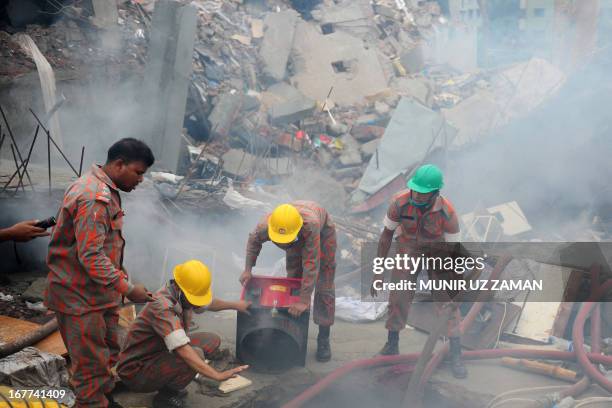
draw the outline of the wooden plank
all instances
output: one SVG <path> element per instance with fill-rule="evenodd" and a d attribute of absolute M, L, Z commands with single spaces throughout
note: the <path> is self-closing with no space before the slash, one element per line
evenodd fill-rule
<path fill-rule="evenodd" d="M 39 326 L 38 324 L 26 321 L 5 316 L 0 316 L 0 341 L 5 343 L 9 343 L 28 334 L 29 333 L 37 329 Z"/>
<path fill-rule="evenodd" d="M 68 352 L 65 346 L 59 330 L 58 330 L 53 333 L 37 343 L 33 346 L 43 351 L 60 355 L 64 357 L 68 356 Z"/>
<path fill-rule="evenodd" d="M 0 342 L 7 343 L 11 342 L 28 334 L 40 327 L 41 325 L 35 323 L 6 316 L 0 316 Z M 58 330 L 52 334 L 34 345 L 39 350 L 64 356 L 68 354 L 60 334 Z"/>
<path fill-rule="evenodd" d="M 252 381 L 240 375 L 236 375 L 235 377 L 231 378 L 220 383 L 219 387 L 218 387 L 220 391 L 226 394 L 231 392 L 236 391 L 249 386 L 252 384 Z"/>

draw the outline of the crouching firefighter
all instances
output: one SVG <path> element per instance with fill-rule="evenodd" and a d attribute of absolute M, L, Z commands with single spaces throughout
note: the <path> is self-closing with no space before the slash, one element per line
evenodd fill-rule
<path fill-rule="evenodd" d="M 302 278 L 300 293 L 300 301 L 290 305 L 288 311 L 292 316 L 297 317 L 310 308 L 311 296 L 314 290 L 313 319 L 319 328 L 316 357 L 318 361 L 325 362 L 331 360 L 331 352 L 329 338 L 331 326 L 334 322 L 335 310 L 335 290 L 334 281 L 335 273 L 336 235 L 335 226 L 328 212 L 314 201 L 296 201 L 292 203 L 280 205 L 271 213 L 263 217 L 249 237 L 246 252 L 245 269 L 240 278 L 241 284 L 246 285 L 252 276 L 252 269 L 255 264 L 264 242 L 271 241 L 286 252 L 286 269 L 288 278 Z"/>
<path fill-rule="evenodd" d="M 174 279 L 169 281 L 166 286 L 154 294 L 154 301 L 147 304 L 138 315 L 131 325 L 123 348 L 119 356 L 117 373 L 124 385 L 132 391 L 147 393 L 157 391 L 153 401 L 153 408 L 183 408 L 187 392 L 185 388 L 197 374 L 219 381 L 228 379 L 249 367 L 243 366 L 220 372 L 205 362 L 205 357 L 215 352 L 220 345 L 220 337 L 212 333 L 195 333 L 187 335 L 194 308 L 202 308 L 208 311 L 235 310 L 248 314 L 249 303 L 244 301 L 228 302 L 213 297 L 211 286 L 212 277 L 210 272 L 204 264 L 196 260 L 191 260 L 175 267 L 173 271 Z"/>
<path fill-rule="evenodd" d="M 383 222 L 384 228 L 379 240 L 377 257 L 387 258 L 395 231 L 399 230 L 396 240 L 399 254 L 413 256 L 420 255 L 419 244 L 436 242 L 457 241 L 459 234 L 459 225 L 456 213 L 450 201 L 440 195 L 440 190 L 443 186 L 443 175 L 438 167 L 429 164 L 419 167 L 407 184 L 408 189 L 399 192 L 393 197 Z M 389 311 L 386 327 L 388 331 L 388 340 L 380 352 L 383 356 L 399 354 L 399 332 L 405 328 L 411 304 L 414 297 L 414 290 L 394 290 L 389 293 Z M 457 378 L 466 378 L 467 371 L 461 358 L 461 350 L 459 324 L 461 320 L 460 311 L 455 303 L 447 325 L 447 334 L 450 339 L 450 352 L 452 373 Z M 419 271 L 412 273 L 406 270 L 394 269 L 391 275 L 392 282 L 400 282 L 404 280 L 416 281 Z M 372 296 L 377 296 L 377 291 L 374 287 L 374 281 L 381 278 L 374 274 L 371 290 Z M 436 312 L 439 316 L 443 311 L 443 304 L 436 301 Z M 428 271 L 430 278 L 433 271 Z"/>

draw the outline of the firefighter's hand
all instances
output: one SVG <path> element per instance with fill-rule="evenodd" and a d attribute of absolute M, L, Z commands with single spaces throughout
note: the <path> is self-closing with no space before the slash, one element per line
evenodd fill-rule
<path fill-rule="evenodd" d="M 296 318 L 298 317 L 309 308 L 309 305 L 305 303 L 300 302 L 296 302 L 289 306 L 288 311 L 288 313 L 292 316 Z"/>
<path fill-rule="evenodd" d="M 245 270 L 241 275 L 239 279 L 241 285 L 245 286 L 249 281 L 252 277 L 252 273 L 251 270 Z"/>
<path fill-rule="evenodd" d="M 247 314 L 250 314 L 249 309 L 251 305 L 251 302 L 247 301 L 238 301 L 237 303 L 236 301 L 236 305 L 235 309 L 239 312 Z"/>
<path fill-rule="evenodd" d="M 239 373 L 249 368 L 249 366 L 248 365 L 244 365 L 228 370 L 219 373 L 219 377 L 216 379 L 219 381 L 223 381 L 234 377 Z"/>
<path fill-rule="evenodd" d="M 135 284 L 134 287 L 126 296 L 129 300 L 135 303 L 143 303 L 150 302 L 154 300 L 151 293 L 149 292 L 143 284 Z"/>
<path fill-rule="evenodd" d="M 34 226 L 39 220 L 30 220 L 21 222 L 14 225 L 8 229 L 9 233 L 9 239 L 19 242 L 27 242 L 35 238 L 50 235 L 45 229 Z"/>

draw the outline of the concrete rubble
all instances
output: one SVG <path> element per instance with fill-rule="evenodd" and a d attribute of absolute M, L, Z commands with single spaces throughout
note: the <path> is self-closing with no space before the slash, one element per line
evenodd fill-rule
<path fill-rule="evenodd" d="M 538 109 L 557 93 L 567 79 L 564 73 L 544 59 L 535 58 L 498 68 L 481 68 L 477 63 L 475 32 L 456 22 L 448 21 L 436 1 L 356 0 L 320 1 L 313 9 L 303 10 L 289 1 L 198 0 L 187 2 L 143 0 L 121 0 L 115 9 L 102 1 L 92 1 L 92 8 L 69 6 L 63 19 L 46 23 L 39 21 L 23 26 L 23 35 L 28 35 L 60 80 L 88 75 L 94 66 L 119 78 L 136 77 L 142 80 L 141 98 L 148 107 L 134 121 L 144 123 L 159 162 L 141 189 L 156 203 L 150 218 L 173 225 L 173 217 L 205 214 L 246 214 L 259 216 L 278 202 L 301 199 L 317 200 L 331 212 L 336 223 L 342 262 L 338 264 L 338 276 L 345 278 L 359 267 L 361 245 L 376 240 L 382 227 L 379 213 L 392 194 L 405 187 L 405 180 L 421 163 L 445 159 L 449 153 L 465 152 L 495 137 L 498 131 Z M 535 239 L 536 223 L 531 224 L 517 201 L 509 201 L 461 214 L 463 237 L 475 242 Z M 0 30 L 0 86 L 41 73 L 13 30 Z M 41 301 L 44 279 L 28 278 L 0 294 L 0 314 L 30 321 L 40 320 L 45 312 L 29 303 Z M 348 305 L 358 294 L 359 288 L 343 285 Z M 199 242 L 186 249 L 179 256 L 200 254 Z M 372 302 L 373 320 L 380 318 L 384 310 Z M 593 226 L 605 223 L 594 219 Z"/>

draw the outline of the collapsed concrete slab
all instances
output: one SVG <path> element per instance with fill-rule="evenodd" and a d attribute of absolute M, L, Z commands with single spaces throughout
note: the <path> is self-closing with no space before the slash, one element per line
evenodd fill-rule
<path fill-rule="evenodd" d="M 318 25 L 299 21 L 296 28 L 292 55 L 294 71 L 291 82 L 308 97 L 321 101 L 325 100 L 332 86 L 333 90 L 330 98 L 339 105 L 350 106 L 364 102 L 365 97 L 381 92 L 387 88 L 387 82 L 384 71 L 380 63 L 375 49 L 365 47 L 363 40 L 345 31 L 337 30 L 328 34 L 324 34 Z"/>
<path fill-rule="evenodd" d="M 372 157 L 361 180 L 358 188 L 368 194 L 374 194 L 398 176 L 422 161 L 427 155 L 437 148 L 445 147 L 455 137 L 456 129 L 447 123 L 442 115 L 424 106 L 410 98 L 403 97 L 400 101 L 392 116 L 378 147 L 378 155 Z"/>
<path fill-rule="evenodd" d="M 265 98 L 270 101 L 270 107 L 268 111 L 269 118 L 272 125 L 279 126 L 295 122 L 308 117 L 312 115 L 315 109 L 315 101 L 307 97 L 296 88 L 286 83 L 279 83 L 271 86 L 266 92 Z"/>
<path fill-rule="evenodd" d="M 530 61 L 516 65 L 502 72 L 492 79 L 492 88 L 497 98 L 499 105 L 504 107 L 495 120 L 495 125 L 499 126 L 519 117 L 523 116 L 541 104 L 552 95 L 565 83 L 566 77 L 562 71 L 545 60 L 533 57 Z"/>
<path fill-rule="evenodd" d="M 410 96 L 426 106 L 431 107 L 433 102 L 433 93 L 431 85 L 426 79 L 405 77 L 398 77 L 391 80 L 391 85 L 397 92 L 403 96 Z"/>
<path fill-rule="evenodd" d="M 461 146 L 467 144 L 478 142 L 492 130 L 493 122 L 500 109 L 493 96 L 489 91 L 479 91 L 452 108 L 448 109 L 442 109 L 445 118 L 454 126 L 459 130 L 457 136 L 453 141 L 453 146 Z"/>
<path fill-rule="evenodd" d="M 263 79 L 271 83 L 282 81 L 286 76 L 287 63 L 290 55 L 293 43 L 296 26 L 298 19 L 298 13 L 293 10 L 287 10 L 277 13 L 270 13 L 265 17 L 264 24 L 264 36 L 260 50 L 260 54 L 263 64 Z"/>

